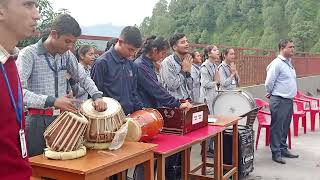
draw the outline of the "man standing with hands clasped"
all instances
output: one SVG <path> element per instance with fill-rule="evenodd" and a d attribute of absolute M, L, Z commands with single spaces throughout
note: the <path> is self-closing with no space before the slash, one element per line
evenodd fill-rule
<path fill-rule="evenodd" d="M 267 93 L 266 97 L 270 98 L 271 123 L 270 138 L 270 146 L 272 154 L 272 160 L 278 163 L 283 164 L 287 164 L 283 157 L 290 158 L 297 158 L 300 156 L 295 155 L 288 151 L 287 138 L 288 130 L 290 126 L 293 109 L 293 99 L 297 93 L 296 74 L 295 70 L 292 63 L 291 58 L 294 53 L 294 44 L 292 40 L 285 39 L 287 40 L 280 40 L 278 45 L 280 53 L 267 67 L 267 75 L 265 83 Z"/>

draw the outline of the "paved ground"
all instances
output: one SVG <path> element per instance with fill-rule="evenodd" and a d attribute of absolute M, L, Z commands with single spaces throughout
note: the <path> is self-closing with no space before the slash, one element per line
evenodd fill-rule
<path fill-rule="evenodd" d="M 316 131 L 311 133 L 310 128 L 307 124 L 307 134 L 303 134 L 303 128 L 299 128 L 299 136 L 292 139 L 292 152 L 301 156 L 297 159 L 286 159 L 287 164 L 283 165 L 276 163 L 271 160 L 271 153 L 269 147 L 265 146 L 265 131 L 263 130 L 261 131 L 258 149 L 255 153 L 254 168 L 254 171 L 247 177 L 243 179 L 248 180 L 320 180 L 320 134 L 319 121 L 317 116 L 316 125 Z M 200 159 L 200 145 L 196 145 L 192 150 L 192 167 L 199 163 Z M 254 129 L 257 130 L 257 124 L 255 124 Z M 293 137 L 293 131 L 292 134 Z"/>

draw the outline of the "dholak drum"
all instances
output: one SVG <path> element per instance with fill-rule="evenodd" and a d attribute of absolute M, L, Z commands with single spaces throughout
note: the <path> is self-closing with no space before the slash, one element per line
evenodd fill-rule
<path fill-rule="evenodd" d="M 103 111 L 104 112 L 99 112 L 95 110 L 92 104 L 92 99 L 86 100 L 81 106 L 80 110 L 81 112 L 88 120 L 89 121 L 87 130 L 85 134 L 85 139 L 90 142 L 99 143 L 104 143 L 112 141 L 115 135 L 115 132 L 120 129 L 120 128 L 125 122 L 125 115 L 119 102 L 111 98 L 105 97 L 103 97 L 103 99 L 107 104 L 107 110 Z"/>
<path fill-rule="evenodd" d="M 246 113 L 250 111 L 256 107 L 255 101 L 250 94 L 244 91 L 240 90 L 236 91 L 236 90 L 232 91 L 224 91 L 219 93 L 216 97 L 213 103 L 213 108 L 214 114 L 220 115 L 233 116 L 241 116 Z"/>
<path fill-rule="evenodd" d="M 87 127 L 88 122 L 86 118 L 82 115 L 80 114 L 76 114 L 69 112 L 64 112 L 53 121 L 48 127 L 44 133 L 44 138 L 46 142 L 47 147 L 54 151 L 60 152 L 64 152 L 73 151 L 79 149 L 82 144 L 83 138 L 83 136 Z"/>
<path fill-rule="evenodd" d="M 130 141 L 139 141 L 148 142 L 158 134 L 159 134 L 161 130 L 163 127 L 164 121 L 163 123 L 163 118 L 159 111 L 155 109 L 147 108 L 146 109 L 140 110 L 137 111 L 129 115 L 128 122 L 128 131 L 126 139 Z"/>

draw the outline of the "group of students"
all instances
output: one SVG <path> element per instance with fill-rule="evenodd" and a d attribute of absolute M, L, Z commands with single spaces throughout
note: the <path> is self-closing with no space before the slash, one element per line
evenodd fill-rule
<path fill-rule="evenodd" d="M 1 128 L 0 133 L 5 140 L 1 140 L 0 144 L 3 148 L 0 152 L 0 161 L 1 167 L 8 167 L 0 170 L 0 176 L 9 179 L 28 179 L 32 173 L 27 161 L 27 156 L 31 157 L 42 153 L 45 146 L 43 135 L 44 131 L 54 120 L 61 111 L 77 112 L 77 103 L 90 97 L 94 100 L 93 105 L 97 111 L 105 111 L 108 107 L 101 97 L 111 97 L 120 102 L 126 115 L 143 108 L 155 108 L 163 106 L 181 109 L 187 111 L 192 107 L 191 101 L 196 102 L 206 102 L 212 114 L 212 104 L 216 86 L 220 85 L 221 89 L 229 89 L 238 85 L 240 80 L 234 62 L 234 49 L 228 49 L 223 54 L 224 60 L 218 67 L 219 57 L 219 52 L 216 46 L 210 46 L 206 48 L 205 54 L 207 58 L 203 65 L 198 53 L 189 54 L 189 44 L 187 38 L 184 34 L 175 34 L 168 40 L 162 37 L 152 36 L 148 38 L 142 44 L 142 37 L 138 28 L 129 25 L 122 30 L 117 42 L 107 51 L 98 58 L 91 67 L 94 58 L 94 49 L 89 46 L 84 46 L 77 50 L 77 58 L 71 51 L 77 38 L 81 35 L 81 29 L 77 21 L 68 14 L 63 14 L 56 17 L 50 26 L 46 37 L 41 38 L 37 43 L 24 48 L 19 52 L 16 61 L 13 49 L 18 41 L 28 37 L 35 33 L 36 21 L 40 18 L 34 1 L 15 0 L 11 1 L 0 0 L 0 37 L 1 51 L 5 56 L 1 61 L 1 72 L 0 80 L 1 88 L 0 114 L 5 116 L 3 122 L 12 127 L 5 129 Z M 167 169 L 167 179 L 177 179 L 169 174 L 172 168 L 176 164 L 178 155 L 168 159 Z M 174 53 L 167 56 L 170 47 Z M 144 173 L 135 173 L 138 179 Z M 25 106 L 28 114 L 23 116 Z M 15 20 L 22 23 L 11 23 Z M 17 14 L 13 9 L 20 10 Z M 27 148 L 22 147 L 25 142 Z M 9 105 L 8 110 L 3 110 Z M 15 168 L 18 172 L 12 172 Z M 26 142 L 21 141 L 25 138 Z"/>

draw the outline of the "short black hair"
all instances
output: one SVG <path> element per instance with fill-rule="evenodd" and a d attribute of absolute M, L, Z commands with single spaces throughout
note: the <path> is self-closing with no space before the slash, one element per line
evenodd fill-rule
<path fill-rule="evenodd" d="M 123 28 L 120 34 L 120 38 L 122 38 L 125 43 L 132 45 L 136 48 L 140 48 L 142 43 L 142 37 L 140 31 L 137 27 L 131 26 L 127 26 Z"/>
<path fill-rule="evenodd" d="M 173 49 L 173 46 L 177 44 L 178 40 L 179 40 L 186 36 L 185 34 L 179 33 L 175 33 L 174 35 L 169 38 L 169 43 L 171 48 Z"/>
<path fill-rule="evenodd" d="M 76 37 L 79 37 L 81 34 L 81 29 L 78 23 L 73 17 L 68 14 L 59 14 L 54 20 L 51 26 L 51 30 L 53 30 L 57 31 L 58 36 L 70 34 Z"/>
<path fill-rule="evenodd" d="M 107 41 L 105 51 L 107 51 L 117 43 L 118 39 L 119 38 L 113 38 L 109 41 Z"/>
<path fill-rule="evenodd" d="M 290 39 L 281 39 L 278 44 L 278 48 L 280 52 L 281 48 L 285 48 L 286 47 L 288 43 L 292 43 L 294 41 Z"/>

